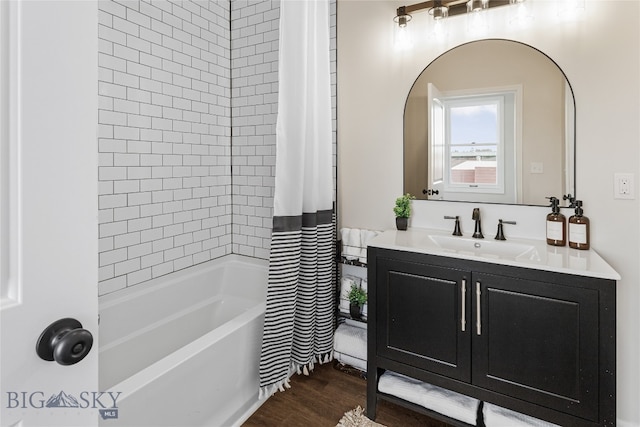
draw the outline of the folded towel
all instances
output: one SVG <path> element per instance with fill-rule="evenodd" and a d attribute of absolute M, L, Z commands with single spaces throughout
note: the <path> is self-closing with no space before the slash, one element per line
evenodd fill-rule
<path fill-rule="evenodd" d="M 344 245 L 346 245 L 348 241 L 350 241 L 351 238 L 350 237 L 351 230 L 352 229 L 344 227 L 346 228 L 341 228 L 340 231 L 342 243 Z"/>
<path fill-rule="evenodd" d="M 367 250 L 366 248 L 362 248 L 361 247 L 359 256 L 358 261 L 364 264 L 368 263 L 367 262 Z"/>
<path fill-rule="evenodd" d="M 483 414 L 485 425 L 488 427 L 524 427 L 528 426 L 543 427 L 559 427 L 557 425 L 501 407 L 488 403 L 484 403 Z"/>
<path fill-rule="evenodd" d="M 334 351 L 334 358 L 340 362 L 351 366 L 366 372 L 367 366 L 367 361 L 354 357 L 353 356 L 336 351 Z"/>
<path fill-rule="evenodd" d="M 387 371 L 380 378 L 378 387 L 381 392 L 395 396 L 411 402 L 452 418 L 474 425 L 476 424 L 477 412 L 479 401 L 473 398 L 448 390 L 399 374 L 393 372 Z"/>
<path fill-rule="evenodd" d="M 361 230 L 359 229 L 355 228 L 351 229 L 347 236 L 347 240 L 342 242 L 345 245 L 355 247 L 361 247 Z"/>
<path fill-rule="evenodd" d="M 348 228 L 344 227 L 346 228 L 341 228 L 340 233 L 342 241 L 343 246 L 349 246 L 358 248 L 361 247 L 361 230 L 354 228 Z"/>
<path fill-rule="evenodd" d="M 367 261 L 367 248 L 369 241 L 379 234 L 379 232 L 369 230 L 353 229 L 344 227 L 340 231 L 342 242 L 342 256 L 348 260 L 352 261 L 357 260 L 365 265 Z"/>
<path fill-rule="evenodd" d="M 361 248 L 353 246 L 349 246 L 343 245 L 342 252 L 342 256 L 349 260 L 355 260 L 359 258 L 361 253 Z"/>
<path fill-rule="evenodd" d="M 348 300 L 349 299 L 340 299 L 339 306 L 340 313 L 341 312 L 346 314 L 350 312 L 350 304 Z"/>
<path fill-rule="evenodd" d="M 366 230 L 362 230 L 361 233 L 361 247 L 366 248 L 368 245 L 369 241 L 375 237 L 379 234 L 377 231 Z"/>
<path fill-rule="evenodd" d="M 334 336 L 334 351 L 349 355 L 366 361 L 367 357 L 367 331 L 366 329 L 342 323 L 337 329 Z"/>

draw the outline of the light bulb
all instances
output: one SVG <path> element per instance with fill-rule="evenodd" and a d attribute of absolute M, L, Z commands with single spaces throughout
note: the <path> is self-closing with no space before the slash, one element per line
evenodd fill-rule
<path fill-rule="evenodd" d="M 446 38 L 447 30 L 447 26 L 445 23 L 447 19 L 448 15 L 449 8 L 447 6 L 443 6 L 441 1 L 435 1 L 434 6 L 429 10 L 429 14 L 433 17 L 433 26 L 431 31 L 430 38 L 441 41 Z"/>
<path fill-rule="evenodd" d="M 472 36 L 483 36 L 488 30 L 488 23 L 485 11 L 488 7 L 488 0 L 469 0 L 467 3 L 467 25 L 468 33 Z"/>
<path fill-rule="evenodd" d="M 478 12 L 483 10 L 487 8 L 488 6 L 488 0 L 469 0 L 467 3 L 467 11 L 470 12 Z"/>
<path fill-rule="evenodd" d="M 404 26 L 395 25 L 394 40 L 394 45 L 396 49 L 401 50 L 407 50 L 412 48 L 413 44 L 411 33 L 409 29 L 406 25 Z"/>
<path fill-rule="evenodd" d="M 433 38 L 439 41 L 443 41 L 447 36 L 448 32 L 448 27 L 445 20 L 439 19 L 440 20 L 435 20 L 431 34 Z"/>
<path fill-rule="evenodd" d="M 488 30 L 489 26 L 484 12 L 469 12 L 467 19 L 467 25 L 469 34 L 473 36 L 481 36 L 485 34 Z"/>
<path fill-rule="evenodd" d="M 510 10 L 509 21 L 510 25 L 522 28 L 527 27 L 534 19 L 530 13 L 524 0 L 509 0 L 512 7 Z"/>

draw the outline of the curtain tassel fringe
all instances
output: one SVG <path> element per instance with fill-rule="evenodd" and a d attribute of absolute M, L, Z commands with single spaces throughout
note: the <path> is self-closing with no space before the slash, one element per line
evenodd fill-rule
<path fill-rule="evenodd" d="M 263 400 L 269 398 L 278 391 L 283 392 L 287 389 L 291 388 L 288 376 L 287 378 L 276 383 L 266 386 L 260 387 L 259 392 L 259 400 Z"/>

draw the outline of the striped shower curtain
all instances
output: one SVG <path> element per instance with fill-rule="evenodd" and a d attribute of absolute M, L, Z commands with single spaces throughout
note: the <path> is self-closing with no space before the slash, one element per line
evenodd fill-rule
<path fill-rule="evenodd" d="M 269 268 L 269 280 L 260 366 L 260 398 L 264 398 L 288 386 L 288 378 L 293 372 L 306 373 L 318 362 L 323 363 L 332 360 L 334 316 L 334 259 L 335 219 L 333 208 L 332 140 L 329 41 L 329 0 L 280 0 L 279 75 L 278 113 L 276 129 L 276 162 L 273 227 Z"/>

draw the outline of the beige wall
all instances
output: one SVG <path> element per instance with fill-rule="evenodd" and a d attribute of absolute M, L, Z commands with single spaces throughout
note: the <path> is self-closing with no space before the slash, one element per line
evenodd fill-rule
<path fill-rule="evenodd" d="M 556 61 L 566 74 L 574 90 L 576 102 L 577 174 L 577 195 L 584 201 L 585 212 L 591 219 L 592 246 L 623 276 L 618 285 L 617 375 L 618 389 L 618 426 L 640 425 L 639 391 L 640 375 L 638 364 L 640 341 L 638 306 L 640 302 L 640 238 L 639 233 L 640 211 L 638 201 L 613 199 L 613 176 L 615 172 L 632 172 L 639 180 L 640 100 L 640 2 L 587 0 L 586 12 L 578 22 L 560 22 L 555 15 L 555 0 L 528 2 L 535 10 L 536 20 L 529 29 L 513 29 L 502 23 L 507 21 L 508 7 L 488 11 L 493 24 L 486 37 L 504 38 L 524 42 L 542 51 Z M 388 229 L 394 226 L 392 208 L 394 199 L 403 192 L 402 120 L 406 96 L 419 73 L 435 58 L 450 48 L 472 40 L 467 34 L 464 16 L 449 18 L 449 37 L 445 43 L 427 39 L 426 29 L 416 38 L 414 49 L 408 52 L 394 51 L 392 39 L 394 10 L 404 2 L 387 0 L 338 0 L 338 190 L 339 226 L 375 229 Z M 410 24 L 414 29 L 428 26 L 427 14 L 417 12 Z M 423 201 L 419 204 L 447 203 Z"/>

